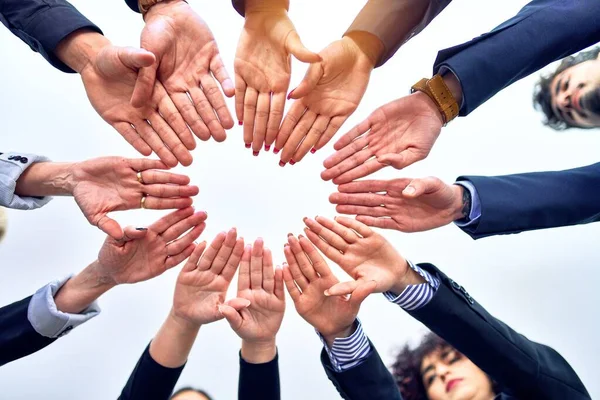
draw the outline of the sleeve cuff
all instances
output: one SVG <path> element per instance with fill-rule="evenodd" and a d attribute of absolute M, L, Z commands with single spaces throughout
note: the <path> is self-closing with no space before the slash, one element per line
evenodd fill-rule
<path fill-rule="evenodd" d="M 72 277 L 70 276 L 63 279 L 52 282 L 38 290 L 32 297 L 28 309 L 28 319 L 33 327 L 40 335 L 51 338 L 57 338 L 65 335 L 73 329 L 99 314 L 101 309 L 95 301 L 79 314 L 70 314 L 59 311 L 54 301 L 54 297 L 58 290 Z"/>
<path fill-rule="evenodd" d="M 33 197 L 20 197 L 15 194 L 16 186 L 16 182 L 24 171 L 33 163 L 40 162 L 50 161 L 48 158 L 36 155 L 20 153 L 0 153 L 0 205 L 9 208 L 28 210 L 39 208 L 48 203 L 52 197 L 43 197 L 39 198 Z"/>
<path fill-rule="evenodd" d="M 469 214 L 468 221 L 462 222 L 455 221 L 455 224 L 460 227 L 466 227 L 474 225 L 478 222 L 481 216 L 481 202 L 476 188 L 471 182 L 467 181 L 458 181 L 454 183 L 461 186 L 462 186 L 470 192 L 471 198 L 471 209 Z"/>
<path fill-rule="evenodd" d="M 410 267 L 412 269 L 425 279 L 425 283 L 414 285 L 408 285 L 400 295 L 388 291 L 383 293 L 388 300 L 398 305 L 407 311 L 412 311 L 424 307 L 434 296 L 440 284 L 440 281 L 429 273 L 418 266 L 407 260 Z"/>
<path fill-rule="evenodd" d="M 335 338 L 332 348 L 329 348 L 323 336 L 317 332 L 322 342 L 330 360 L 333 369 L 337 372 L 342 372 L 361 364 L 369 355 L 371 351 L 371 347 L 367 337 L 363 330 L 359 319 L 355 319 L 356 327 L 354 332 L 349 336 L 345 338 Z"/>

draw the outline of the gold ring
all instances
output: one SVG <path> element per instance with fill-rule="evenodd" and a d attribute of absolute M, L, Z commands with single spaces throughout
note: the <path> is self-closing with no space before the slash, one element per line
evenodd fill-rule
<path fill-rule="evenodd" d="M 138 182 L 142 184 L 144 184 L 145 183 L 143 179 L 141 171 L 138 171 L 136 175 L 137 177 Z"/>
<path fill-rule="evenodd" d="M 141 199 L 141 208 L 144 209 L 146 208 L 145 205 L 146 200 L 147 196 L 145 195 L 143 195 Z"/>

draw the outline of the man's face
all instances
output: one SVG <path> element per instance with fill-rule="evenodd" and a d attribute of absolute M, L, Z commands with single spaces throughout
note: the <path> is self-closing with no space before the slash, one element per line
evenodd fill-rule
<path fill-rule="evenodd" d="M 552 107 L 555 114 L 562 120 L 571 125 L 584 128 L 596 127 L 600 127 L 600 54 L 598 59 L 585 61 L 581 63 L 568 68 L 555 76 L 550 86 L 552 98 Z"/>

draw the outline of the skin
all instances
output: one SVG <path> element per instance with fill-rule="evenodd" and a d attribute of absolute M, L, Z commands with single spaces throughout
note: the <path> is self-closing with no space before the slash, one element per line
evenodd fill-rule
<path fill-rule="evenodd" d="M 171 400 L 207 400 L 209 399 L 205 396 L 197 392 L 190 390 L 179 393 L 178 395 L 177 395 L 171 398 Z"/>
<path fill-rule="evenodd" d="M 555 76 L 551 84 L 552 101 L 551 101 L 554 112 L 561 119 L 572 125 L 584 128 L 600 127 L 600 113 L 584 109 L 579 102 L 580 98 L 584 97 L 586 93 L 596 90 L 600 90 L 600 55 L 598 59 L 586 61 L 571 67 L 560 73 Z"/>
<path fill-rule="evenodd" d="M 427 392 L 427 396 L 429 400 L 492 400 L 495 396 L 492 390 L 492 383 L 487 375 L 467 358 L 451 348 L 443 348 L 435 351 L 425 356 L 422 361 L 421 368 L 422 380 Z"/>

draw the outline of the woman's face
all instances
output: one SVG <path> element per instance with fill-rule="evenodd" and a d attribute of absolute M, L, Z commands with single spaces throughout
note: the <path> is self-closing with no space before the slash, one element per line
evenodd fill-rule
<path fill-rule="evenodd" d="M 484 372 L 480 369 L 467 358 L 450 347 L 446 347 L 435 351 L 424 357 L 421 366 L 421 375 L 429 400 L 488 400 L 493 399 L 494 395 L 491 381 Z"/>

